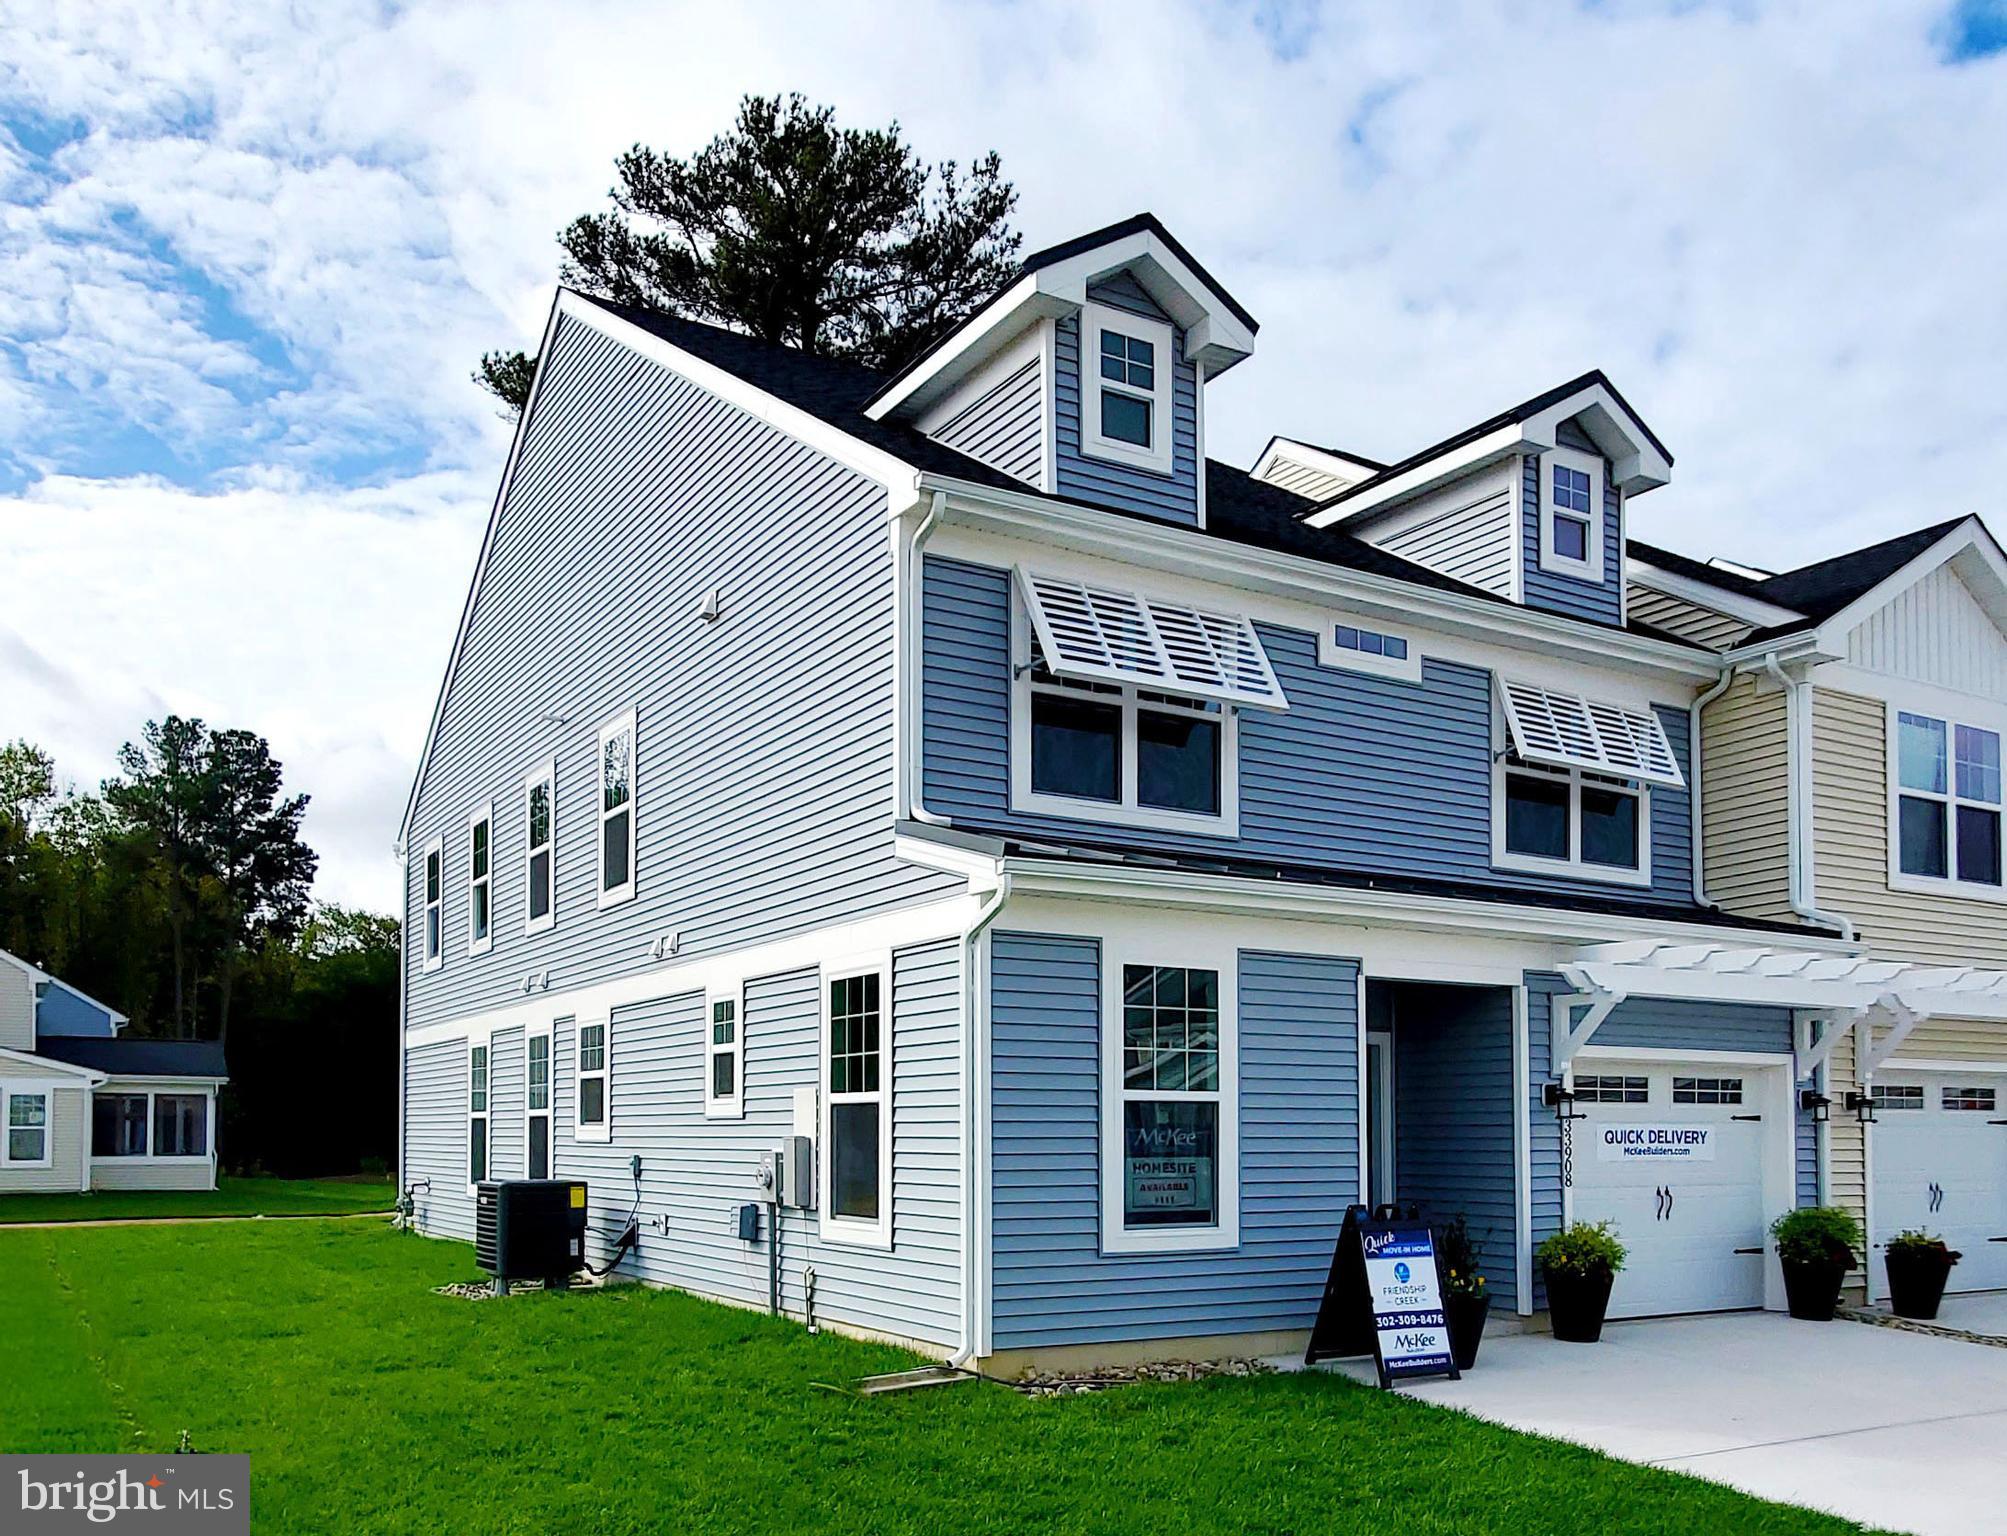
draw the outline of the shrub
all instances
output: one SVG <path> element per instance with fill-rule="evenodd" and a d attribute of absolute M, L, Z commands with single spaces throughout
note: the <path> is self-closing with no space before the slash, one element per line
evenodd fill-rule
<path fill-rule="evenodd" d="M 1436 1248 L 1445 1295 L 1485 1295 L 1486 1282 L 1479 1270 L 1481 1246 L 1471 1237 L 1466 1214 L 1460 1213 L 1436 1233 Z"/>
<path fill-rule="evenodd" d="M 1608 1220 L 1594 1223 L 1578 1222 L 1549 1236 L 1538 1248 L 1536 1257 L 1544 1270 L 1551 1274 L 1592 1275 L 1613 1275 L 1622 1270 L 1628 1253 Z"/>
<path fill-rule="evenodd" d="M 1941 1237 L 1918 1229 L 1910 1229 L 1896 1233 L 1887 1241 L 1886 1250 L 1889 1257 L 1934 1257 L 1949 1266 L 1954 1265 L 1963 1257 L 1961 1253 L 1951 1250 Z"/>
<path fill-rule="evenodd" d="M 1770 1228 L 1780 1259 L 1785 1263 L 1834 1265 L 1846 1272 L 1858 1267 L 1858 1255 L 1865 1247 L 1865 1236 L 1857 1219 L 1844 1208 L 1828 1206 L 1795 1209 L 1777 1218 Z"/>

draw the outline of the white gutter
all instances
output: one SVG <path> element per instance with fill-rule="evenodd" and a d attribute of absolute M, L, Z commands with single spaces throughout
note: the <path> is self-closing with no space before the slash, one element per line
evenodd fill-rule
<path fill-rule="evenodd" d="M 1765 654 L 1762 667 L 1785 688 L 1787 716 L 1787 819 L 1789 858 L 1789 899 L 1793 912 L 1808 921 L 1839 930 L 1848 944 L 1858 941 L 1855 925 L 1843 915 L 1824 912 L 1815 904 L 1814 857 L 1815 839 L 1812 716 L 1806 680 L 1793 678 L 1780 666 L 1776 651 Z"/>
<path fill-rule="evenodd" d="M 946 493 L 935 489 L 925 513 L 904 548 L 904 586 L 898 602 L 899 640 L 899 791 L 898 817 L 935 825 L 950 825 L 948 819 L 929 812 L 924 806 L 922 710 L 925 704 L 921 670 L 924 653 L 924 572 L 923 547 L 946 502 Z"/>
<path fill-rule="evenodd" d="M 962 960 L 964 983 L 962 1061 L 962 1126 L 963 1328 L 961 1345 L 945 1364 L 958 1370 L 973 1356 L 979 1344 L 981 1287 L 979 1277 L 983 1247 L 976 1208 L 981 1144 L 978 1139 L 979 1101 L 976 1090 L 980 1048 L 977 1026 L 981 996 L 977 961 L 983 949 L 980 939 L 1011 897 L 1011 875 L 1002 873 L 989 900 L 973 918 L 962 936 Z"/>
<path fill-rule="evenodd" d="M 1734 681 L 1735 669 L 1727 666 L 1715 684 L 1700 695 L 1689 713 L 1689 810 L 1693 898 L 1701 906 L 1710 905 L 1706 892 L 1704 857 L 1704 824 L 1702 755 L 1703 741 L 1702 715 L 1706 706 L 1724 694 Z"/>

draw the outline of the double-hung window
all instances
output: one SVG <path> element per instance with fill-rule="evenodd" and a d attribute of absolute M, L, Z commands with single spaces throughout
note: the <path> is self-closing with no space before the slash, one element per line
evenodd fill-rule
<path fill-rule="evenodd" d="M 610 1141 L 610 1017 L 601 1017 L 576 1021 L 575 1053 L 574 1134 L 579 1141 Z"/>
<path fill-rule="evenodd" d="M 1555 449 L 1544 455 L 1540 515 L 1540 567 L 1544 571 L 1597 582 L 1604 580 L 1602 514 L 1604 464 L 1599 457 L 1569 449 Z"/>
<path fill-rule="evenodd" d="M 555 833 L 554 764 L 548 761 L 530 772 L 525 781 L 523 805 L 526 853 L 525 932 L 536 933 L 549 929 L 554 923 L 554 867 Z"/>
<path fill-rule="evenodd" d="M 1165 322 L 1090 302 L 1082 311 L 1081 450 L 1091 457 L 1112 460 L 1166 475 L 1172 472 L 1174 332 Z"/>
<path fill-rule="evenodd" d="M 492 838 L 493 818 L 491 805 L 483 805 L 469 820 L 469 910 L 468 943 L 470 956 L 488 952 L 492 942 Z"/>
<path fill-rule="evenodd" d="M 891 1156 L 889 966 L 882 958 L 825 972 L 823 1047 L 824 1077 L 822 1141 L 822 1236 L 889 1247 L 891 1239 Z"/>
<path fill-rule="evenodd" d="M 709 997 L 708 1004 L 705 1063 L 705 1114 L 712 1118 L 740 1118 L 743 1114 L 741 999 L 735 995 Z"/>
<path fill-rule="evenodd" d="M 551 1109 L 553 1032 L 550 1026 L 532 1027 L 526 1036 L 526 1083 L 525 1166 L 527 1178 L 540 1179 L 551 1176 Z"/>
<path fill-rule="evenodd" d="M 636 890 L 636 722 L 634 710 L 627 711 L 602 727 L 599 736 L 599 868 L 598 901 L 601 908 L 632 899 Z"/>
<path fill-rule="evenodd" d="M 1233 1247 L 1238 1241 L 1237 1174 L 1237 1105 L 1231 959 L 1196 965 L 1188 954 L 1132 961 L 1118 955 L 1105 958 L 1103 1081 L 1103 1249 L 1112 1252 Z"/>
<path fill-rule="evenodd" d="M 49 1168 L 53 1163 L 50 1130 L 51 1097 L 49 1089 L 22 1085 L 0 1085 L 0 1101 L 4 1101 L 4 1141 L 0 1141 L 0 1166 Z"/>
<path fill-rule="evenodd" d="M 486 1042 L 470 1045 L 468 1056 L 468 1181 L 470 1185 L 485 1181 L 489 1175 L 489 1046 Z"/>
<path fill-rule="evenodd" d="M 1895 709 L 1893 713 L 1894 745 L 1893 871 L 1906 886 L 1999 897 L 2003 888 L 2001 737 L 1997 731 L 1936 716 Z"/>
<path fill-rule="evenodd" d="M 424 948 L 423 969 L 430 971 L 439 967 L 443 960 L 443 838 L 435 837 L 425 846 L 422 875 L 424 900 L 422 940 Z"/>

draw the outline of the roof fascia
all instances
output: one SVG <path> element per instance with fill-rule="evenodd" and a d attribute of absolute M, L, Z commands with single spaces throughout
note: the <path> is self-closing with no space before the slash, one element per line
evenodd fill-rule
<path fill-rule="evenodd" d="M 17 1061 L 33 1065 L 38 1068 L 81 1079 L 88 1085 L 95 1086 L 106 1080 L 106 1074 L 29 1052 L 20 1051 L 9 1048 L 0 1048 L 0 1062 Z"/>
<path fill-rule="evenodd" d="M 1520 424 L 1511 424 L 1424 461 L 1384 481 L 1352 493 L 1340 492 L 1340 500 L 1317 510 L 1303 520 L 1310 526 L 1319 528 L 1363 522 L 1410 499 L 1446 483 L 1470 471 L 1523 452 L 1527 446 L 1525 434 Z"/>
<path fill-rule="evenodd" d="M 1847 636 L 1864 621 L 1941 566 L 1966 557 L 1959 572 L 1974 588 L 1974 596 L 1999 628 L 2007 634 L 2007 560 L 1989 532 L 1976 517 L 1969 517 L 1888 577 L 1819 625 L 1816 632 L 1818 650 L 1844 656 Z"/>

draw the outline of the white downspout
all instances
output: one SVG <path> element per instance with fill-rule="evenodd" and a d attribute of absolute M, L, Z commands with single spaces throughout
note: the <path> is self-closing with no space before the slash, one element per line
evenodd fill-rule
<path fill-rule="evenodd" d="M 1693 899 L 1700 906 L 1710 905 L 1706 894 L 1704 848 L 1703 759 L 1703 710 L 1725 693 L 1734 681 L 1735 669 L 1732 665 L 1724 669 L 1718 681 L 1699 696 L 1689 714 L 1690 826 Z"/>
<path fill-rule="evenodd" d="M 949 819 L 929 812 L 924 805 L 922 710 L 925 698 L 920 671 L 923 652 L 924 598 L 924 567 L 921 550 L 945 503 L 945 492 L 935 491 L 927 511 L 915 529 L 905 551 L 906 591 L 902 594 L 899 662 L 900 686 L 899 712 L 901 738 L 899 745 L 900 817 L 934 825 L 951 825 Z"/>
<path fill-rule="evenodd" d="M 981 994 L 977 963 L 983 935 L 1008 902 L 1012 877 L 1004 872 L 992 894 L 970 922 L 962 937 L 962 963 L 964 980 L 962 1062 L 962 1227 L 963 1322 L 961 1344 L 945 1364 L 958 1370 L 974 1355 L 979 1339 L 981 1289 L 979 1271 L 983 1251 L 976 1208 L 979 1166 L 977 1071 L 979 1054 L 977 1027 Z"/>
<path fill-rule="evenodd" d="M 1857 930 L 1849 918 L 1820 910 L 1812 900 L 1815 888 L 1813 879 L 1814 837 L 1811 715 L 1806 695 L 1809 684 L 1784 672 L 1774 651 L 1764 655 L 1763 669 L 1779 682 L 1786 692 L 1788 761 L 1787 784 L 1787 825 L 1789 856 L 1789 900 L 1793 912 L 1810 922 L 1838 929 L 1847 943 L 1856 942 Z"/>

